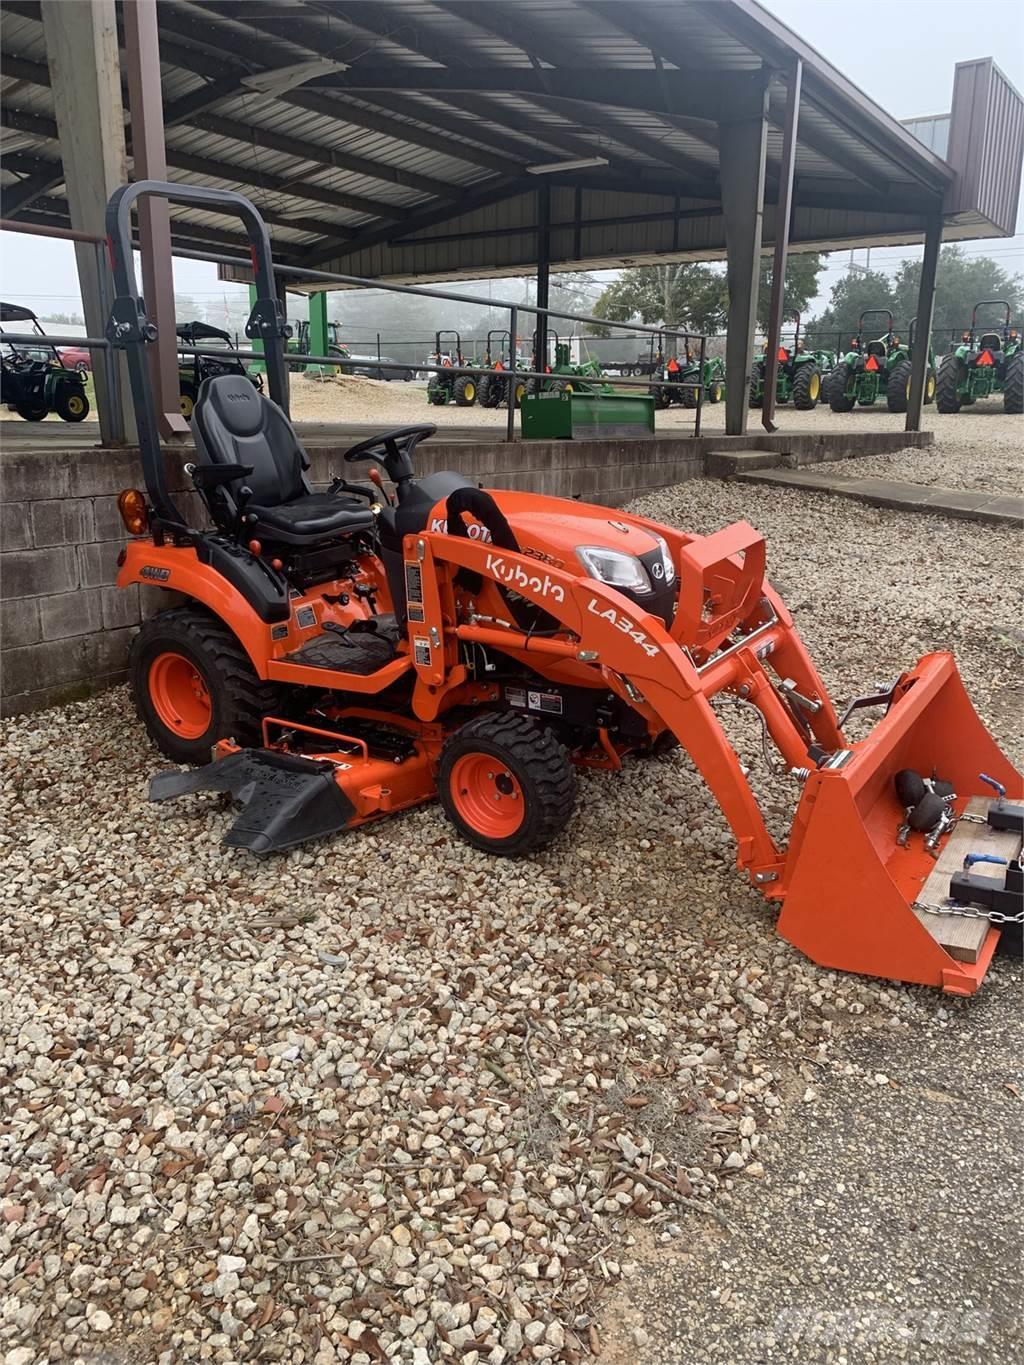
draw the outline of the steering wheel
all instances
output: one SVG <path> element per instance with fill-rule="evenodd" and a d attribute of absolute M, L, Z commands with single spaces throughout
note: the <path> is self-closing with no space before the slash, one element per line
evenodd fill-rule
<path fill-rule="evenodd" d="M 436 425 L 425 424 L 391 430 L 369 438 L 348 449 L 343 456 L 345 461 L 352 463 L 364 460 L 374 460 L 386 466 L 388 459 L 397 454 L 411 456 L 414 449 L 420 440 L 433 436 L 437 429 Z"/>

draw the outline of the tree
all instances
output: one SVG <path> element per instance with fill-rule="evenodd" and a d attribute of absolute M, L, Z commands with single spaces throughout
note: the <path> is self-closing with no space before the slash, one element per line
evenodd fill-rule
<path fill-rule="evenodd" d="M 1024 306 L 1024 279 L 1006 274 L 992 258 L 967 256 L 961 247 L 954 245 L 942 248 L 938 265 L 932 339 L 940 345 L 969 325 L 974 304 L 987 299 L 1004 299 L 1011 304 L 1011 317 L 1018 322 Z M 922 262 L 907 260 L 899 266 L 892 279 L 878 272 L 871 271 L 844 275 L 832 288 L 829 306 L 808 328 L 818 332 L 839 331 L 852 336 L 856 333 L 861 312 L 873 308 L 889 308 L 894 316 L 897 331 L 905 336 L 916 313 Z M 999 318 L 999 310 L 991 309 L 979 313 L 979 323 L 991 323 Z M 884 320 L 875 318 L 869 328 L 876 336 L 884 330 Z"/>
<path fill-rule="evenodd" d="M 803 314 L 808 304 L 817 295 L 817 278 L 824 266 L 819 253 L 795 253 L 787 256 L 787 265 L 785 279 L 784 306 L 787 311 L 791 310 Z M 771 265 L 764 263 L 760 272 L 758 308 L 758 322 L 763 329 L 767 327 L 770 304 L 773 271 Z"/>
<path fill-rule="evenodd" d="M 712 333 L 724 324 L 727 310 L 727 293 L 725 275 L 721 270 L 692 262 L 628 268 L 600 294 L 593 308 L 594 315 L 618 321 L 640 320 L 649 324 L 663 323 L 667 328 Z"/>
<path fill-rule="evenodd" d="M 874 271 L 865 271 L 843 275 L 832 287 L 829 306 L 821 315 L 808 323 L 806 331 L 814 333 L 841 332 L 840 349 L 856 334 L 861 313 L 874 308 L 890 309 L 896 315 L 896 299 L 892 281 L 884 274 Z M 875 318 L 870 321 L 879 323 L 874 335 L 878 335 L 885 331 L 884 319 Z"/>
<path fill-rule="evenodd" d="M 1004 299 L 1011 305 L 1011 320 L 1018 322 L 1024 303 L 1024 279 L 1009 275 L 992 259 L 987 257 L 968 257 L 958 245 L 943 247 L 938 268 L 932 333 L 937 337 L 946 332 L 959 332 L 970 324 L 972 310 L 978 302 L 991 299 Z M 895 313 L 904 328 L 917 311 L 917 298 L 922 266 L 920 261 L 905 261 L 900 266 L 894 278 Z M 991 324 L 1002 318 L 999 309 L 979 310 L 978 323 Z"/>

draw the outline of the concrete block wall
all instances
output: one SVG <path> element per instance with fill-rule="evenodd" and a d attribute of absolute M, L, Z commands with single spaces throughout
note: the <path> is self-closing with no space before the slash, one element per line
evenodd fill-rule
<path fill-rule="evenodd" d="M 123 488 L 139 486 L 140 472 L 136 450 L 4 450 L 0 537 L 0 701 L 4 714 L 16 714 L 79 698 L 124 678 L 130 639 L 142 618 L 170 603 L 171 595 L 157 588 L 116 589 L 117 557 L 125 539 L 115 500 Z M 497 443 L 430 443 L 417 452 L 418 470 L 457 469 L 483 484 L 619 505 L 638 495 L 700 476 L 704 466 L 704 442 L 670 440 Z M 336 445 L 309 446 L 314 483 L 324 485 L 335 472 L 359 479 L 366 470 L 343 465 Z M 181 469 L 187 454 L 167 455 L 168 480 L 182 508 L 197 526 L 203 524 L 199 503 Z"/>

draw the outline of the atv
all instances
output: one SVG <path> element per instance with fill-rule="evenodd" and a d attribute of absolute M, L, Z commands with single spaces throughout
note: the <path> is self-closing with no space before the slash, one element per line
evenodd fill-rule
<path fill-rule="evenodd" d="M 780 345 L 777 356 L 776 403 L 781 404 L 793 403 L 797 410 L 813 410 L 817 405 L 825 382 L 835 363 L 834 354 L 824 351 L 806 351 L 800 337 L 800 313 L 794 312 L 787 315 L 796 321 L 791 345 Z M 767 363 L 767 341 L 761 357 L 755 360 L 752 368 L 749 392 L 749 407 L 761 409 L 764 399 L 764 385 Z"/>
<path fill-rule="evenodd" d="M 674 355 L 667 360 L 659 353 L 658 377 L 651 385 L 649 392 L 654 399 L 656 408 L 663 410 L 677 402 L 689 410 L 697 407 L 700 389 L 703 384 L 704 402 L 720 403 L 725 397 L 725 365 L 720 357 L 706 357 L 702 368 L 699 357 L 691 349 L 689 336 L 685 336 L 683 356 Z"/>
<path fill-rule="evenodd" d="M 509 371 L 512 355 L 511 337 L 509 331 L 489 331 L 487 335 L 484 362 L 485 373 L 481 376 L 478 391 L 479 403 L 486 408 L 507 407 L 509 399 Z M 527 381 L 517 377 L 513 402 L 517 408 L 527 391 Z M 529 363 L 524 359 L 520 364 L 517 356 L 517 369 L 529 370 Z"/>
<path fill-rule="evenodd" d="M 188 420 L 191 416 L 200 387 L 206 378 L 227 374 L 239 375 L 245 378 L 258 389 L 262 389 L 262 377 L 257 373 L 250 374 L 240 361 L 230 356 L 196 355 L 179 354 L 180 413 Z M 194 321 L 176 325 L 176 336 L 183 345 L 190 347 L 200 347 L 210 343 L 222 343 L 228 347 L 234 346 L 233 338 L 224 330 L 203 322 Z"/>
<path fill-rule="evenodd" d="M 982 907 L 969 918 L 948 913 L 947 895 L 968 847 L 1020 849 L 1024 784 L 975 715 L 949 653 L 929 654 L 887 686 L 852 701 L 846 711 L 884 709 L 867 738 L 850 739 L 783 603 L 765 576 L 766 541 L 745 521 L 698 536 L 619 510 L 521 491 L 487 489 L 453 471 L 417 476 L 415 453 L 436 427 L 419 425 L 383 432 L 350 447 L 343 459 L 370 482 L 337 477 L 324 492 L 310 488 L 307 459 L 288 414 L 281 311 L 265 225 L 251 202 L 229 191 L 142 181 L 116 191 L 107 210 L 117 295 L 106 335 L 127 357 L 146 490 L 126 489 L 117 500 L 130 539 L 119 557 L 118 586 L 166 589 L 174 601 L 143 624 L 131 647 L 130 682 L 137 709 L 155 746 L 179 766 L 151 780 L 152 801 L 216 790 L 242 805 L 224 843 L 259 856 L 350 830 L 436 798 L 458 836 L 488 855 L 530 856 L 565 834 L 573 816 L 581 767 L 615 774 L 628 761 L 654 761 L 679 746 L 687 751 L 736 836 L 738 864 L 754 888 L 781 905 L 779 932 L 820 964 L 969 994 L 978 988 L 1008 919 L 1015 861 L 960 893 Z M 252 247 L 257 298 L 245 333 L 264 342 L 269 398 L 232 373 L 205 379 L 191 418 L 196 454 L 186 469 L 210 522 L 198 527 L 176 506 L 157 432 L 146 346 L 156 339 L 135 279 L 130 216 L 140 194 L 156 194 L 243 219 Z M 800 793 L 787 848 L 769 831 L 741 760 L 719 722 L 726 707 L 753 710 Z"/>
<path fill-rule="evenodd" d="M 862 312 L 858 325 L 858 333 L 851 339 L 850 350 L 840 358 L 828 381 L 827 391 L 831 410 L 838 413 L 849 412 L 856 405 L 870 407 L 884 395 L 889 411 L 895 413 L 906 412 L 909 399 L 912 364 L 911 349 L 895 334 L 893 314 L 884 308 Z M 877 315 L 887 318 L 887 330 L 880 338 L 864 342 L 864 319 Z"/>
<path fill-rule="evenodd" d="M 427 387 L 428 404 L 444 407 L 452 399 L 459 406 L 471 406 L 476 402 L 478 394 L 478 379 L 475 371 L 467 367 L 463 356 L 460 334 L 455 331 L 438 331 L 435 335 L 435 349 L 431 359 L 432 363 L 442 367 L 440 371 L 432 372 Z M 455 339 L 454 348 L 443 349 L 442 338 L 451 336 Z"/>
<path fill-rule="evenodd" d="M 41 421 L 54 411 L 65 421 L 75 423 L 83 421 L 91 409 L 85 387 L 87 374 L 75 368 L 66 367 L 59 353 L 46 336 L 35 314 L 29 308 L 0 302 L 0 401 L 27 421 Z M 30 346 L 5 340 L 2 326 L 14 323 L 30 324 L 32 331 L 40 337 L 39 344 Z"/>
<path fill-rule="evenodd" d="M 988 300 L 977 304 L 972 312 L 970 328 L 963 332 L 960 345 L 944 358 L 938 376 L 937 406 L 940 413 L 953 414 L 983 398 L 1002 392 L 1005 413 L 1016 414 L 1024 413 L 1024 358 L 1018 329 L 1010 327 L 1011 305 L 1003 300 Z M 977 333 L 976 317 L 979 308 L 996 305 L 1004 310 L 1003 326 Z"/>

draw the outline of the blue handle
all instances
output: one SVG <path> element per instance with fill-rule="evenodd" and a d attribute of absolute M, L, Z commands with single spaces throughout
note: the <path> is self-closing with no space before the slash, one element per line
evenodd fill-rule
<path fill-rule="evenodd" d="M 994 789 L 1000 800 L 1006 797 L 1006 788 L 999 781 L 984 773 L 979 773 L 979 779 Z"/>
<path fill-rule="evenodd" d="M 964 859 L 963 865 L 965 869 L 969 869 L 973 865 L 977 863 L 986 863 L 995 864 L 1001 866 L 1008 866 L 1008 859 L 995 855 L 983 853 L 968 853 Z"/>

